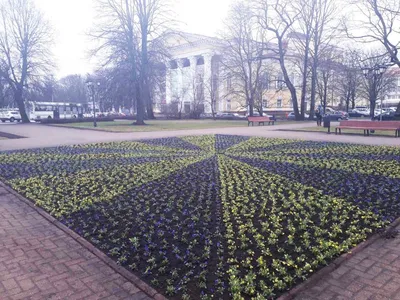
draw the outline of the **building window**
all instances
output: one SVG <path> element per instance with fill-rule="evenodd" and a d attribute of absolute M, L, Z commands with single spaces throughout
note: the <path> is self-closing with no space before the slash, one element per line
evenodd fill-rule
<path fill-rule="evenodd" d="M 283 75 L 281 72 L 276 78 L 276 90 L 280 90 L 286 88 L 286 86 Z"/>
<path fill-rule="evenodd" d="M 231 100 L 227 100 L 227 105 L 226 108 L 227 106 L 227 111 L 231 111 Z"/>
<path fill-rule="evenodd" d="M 263 99 L 262 103 L 262 107 L 265 108 L 267 108 L 268 104 L 267 100 L 265 99 Z"/>
<path fill-rule="evenodd" d="M 279 98 L 277 100 L 277 108 L 282 108 L 282 100 L 283 99 Z"/>

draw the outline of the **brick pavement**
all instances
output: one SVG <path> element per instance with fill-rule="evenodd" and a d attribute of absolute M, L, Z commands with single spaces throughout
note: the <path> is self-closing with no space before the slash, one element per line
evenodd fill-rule
<path fill-rule="evenodd" d="M 29 299 L 33 300 L 54 299 L 66 299 L 70 300 L 77 299 L 127 299 L 138 300 L 153 299 L 148 296 L 133 283 L 115 271 L 66 233 L 44 218 L 34 209 L 0 186 L 0 300 L 17 299 Z"/>
<path fill-rule="evenodd" d="M 312 284 L 306 291 L 301 293 L 294 298 L 297 300 L 325 300 L 336 299 L 372 300 L 383 299 L 400 300 L 400 237 L 393 239 L 386 239 L 380 238 L 344 262 L 334 271 L 320 278 L 318 282 Z"/>

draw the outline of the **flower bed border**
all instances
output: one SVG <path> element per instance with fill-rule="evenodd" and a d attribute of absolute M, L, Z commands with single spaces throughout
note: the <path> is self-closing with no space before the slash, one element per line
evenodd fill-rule
<path fill-rule="evenodd" d="M 113 260 L 86 240 L 57 220 L 41 208 L 37 206 L 31 201 L 27 199 L 0 180 L 0 186 L 33 209 L 44 218 L 51 223 L 78 242 L 82 246 L 93 254 L 116 272 L 137 286 L 143 292 L 156 300 L 168 300 L 168 299 L 131 272 L 119 265 Z M 297 285 L 290 290 L 279 297 L 278 300 L 289 300 L 293 299 L 302 292 L 307 290 L 311 285 L 315 284 L 325 276 L 338 268 L 345 262 L 382 237 L 377 232 L 375 234 L 346 253 L 343 254 L 337 258 L 328 265 L 324 267 L 312 275 L 305 281 Z M 387 226 L 386 230 L 393 229 L 400 225 L 400 217 Z"/>
<path fill-rule="evenodd" d="M 0 181 L 0 187 L 5 189 L 8 192 L 33 209 L 50 223 L 58 228 L 71 237 L 81 245 L 93 254 L 116 272 L 135 285 L 142 291 L 150 297 L 156 300 L 169 300 L 166 298 L 155 289 L 150 286 L 144 282 L 138 277 L 123 267 L 119 265 L 100 250 L 98 249 L 89 242 L 53 217 L 41 208 L 37 206 L 31 201 L 27 199 L 14 190 L 6 184 Z"/>

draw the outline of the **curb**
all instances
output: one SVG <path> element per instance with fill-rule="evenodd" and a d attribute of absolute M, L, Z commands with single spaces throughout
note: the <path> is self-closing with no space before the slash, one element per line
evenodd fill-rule
<path fill-rule="evenodd" d="M 328 265 L 324 267 L 315 273 L 305 281 L 297 285 L 290 290 L 279 297 L 278 300 L 291 300 L 295 298 L 299 294 L 305 291 L 312 285 L 316 285 L 322 278 L 335 270 L 341 266 L 345 262 L 369 246 L 382 237 L 377 233 L 366 240 L 340 256 L 333 261 Z M 386 227 L 386 231 L 387 230 L 393 229 L 400 225 L 400 217 Z"/>
<path fill-rule="evenodd" d="M 37 206 L 31 201 L 27 199 L 14 190 L 10 187 L 1 181 L 0 182 L 0 188 L 4 188 L 8 192 L 16 197 L 21 201 L 36 211 L 40 215 L 49 222 L 54 225 L 65 233 L 71 237 L 90 252 L 111 268 L 117 273 L 138 287 L 139 289 L 150 297 L 157 300 L 169 300 L 156 290 L 143 281 L 138 277 L 123 267 L 119 265 L 113 260 L 82 237 L 66 226 L 53 217 L 41 208 Z"/>

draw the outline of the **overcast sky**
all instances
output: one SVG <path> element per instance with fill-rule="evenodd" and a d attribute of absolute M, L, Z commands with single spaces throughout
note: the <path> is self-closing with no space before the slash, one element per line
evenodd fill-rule
<path fill-rule="evenodd" d="M 58 67 L 56 74 L 57 78 L 70 74 L 85 74 L 92 71 L 92 65 L 86 56 L 87 51 L 89 47 L 85 33 L 89 31 L 92 26 L 95 15 L 94 6 L 94 0 L 35 0 L 37 4 L 51 22 L 55 30 L 56 40 L 55 38 L 54 54 Z M 178 15 L 178 19 L 181 23 L 180 28 L 183 31 L 208 35 L 214 35 L 222 28 L 222 22 L 226 16 L 229 5 L 232 0 L 175 0 L 174 9 Z"/>

